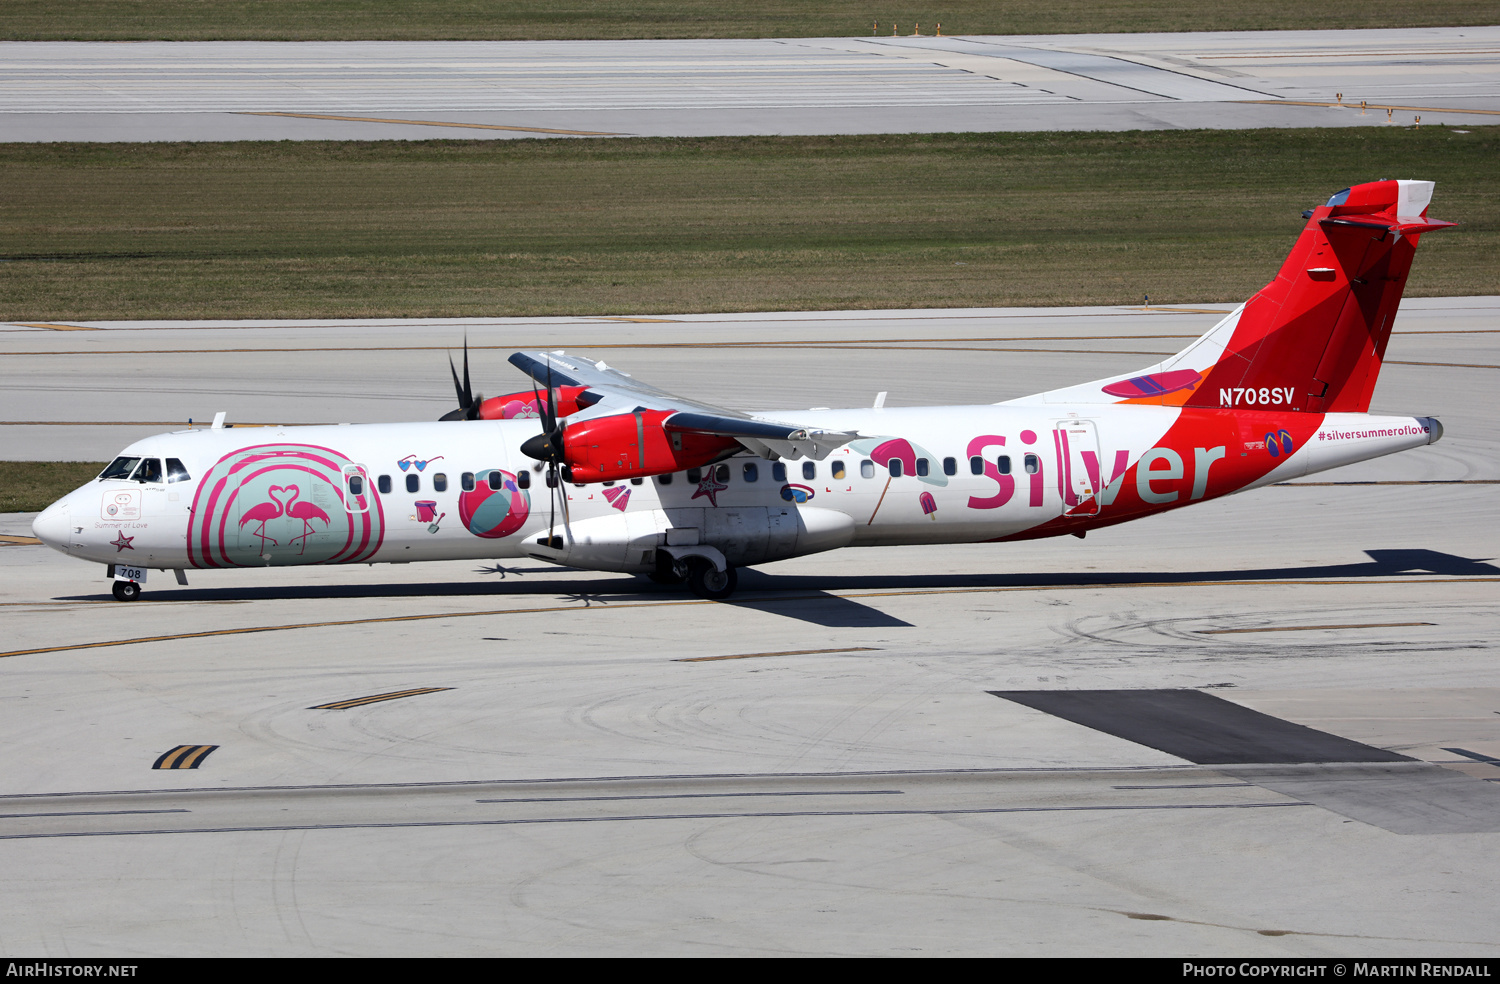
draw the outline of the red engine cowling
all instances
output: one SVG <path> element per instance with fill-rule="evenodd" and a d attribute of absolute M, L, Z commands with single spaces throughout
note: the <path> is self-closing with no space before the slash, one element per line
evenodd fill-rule
<path fill-rule="evenodd" d="M 565 462 L 571 467 L 572 481 L 579 483 L 610 481 L 668 473 L 710 464 L 740 445 L 733 437 L 682 432 L 667 432 L 662 423 L 675 412 L 657 410 L 603 417 L 568 426 L 563 437 Z"/>
<path fill-rule="evenodd" d="M 492 420 L 522 418 L 540 418 L 542 405 L 547 399 L 545 391 L 536 392 L 528 390 L 484 400 L 480 405 L 479 419 Z M 592 403 L 580 398 L 587 388 L 583 386 L 558 386 L 557 417 L 567 417 Z"/>

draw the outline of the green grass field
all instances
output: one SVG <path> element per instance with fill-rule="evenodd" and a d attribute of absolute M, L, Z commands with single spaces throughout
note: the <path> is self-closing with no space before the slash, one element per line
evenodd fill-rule
<path fill-rule="evenodd" d="M 1356 28 L 1403 28 L 1492 24 L 1496 18 L 1494 0 L 1329 0 L 1315 5 L 1298 0 L 1244 0 L 1208 5 L 1185 4 L 1172 0 L 949 0 L 936 3 L 869 3 L 846 0 L 768 0 L 750 5 L 715 0 L 400 0 L 69 0 L 4 0 L 0 40 L 338 40 L 720 38 L 859 36 L 893 31 L 933 33 L 940 22 L 945 34 L 1022 34 Z"/>
<path fill-rule="evenodd" d="M 0 145 L 0 320 L 26 321 L 74 319 L 529 315 L 942 306 L 1104 304 L 1241 300 L 1269 279 L 1300 229 L 1299 212 L 1348 184 L 1385 176 L 1419 176 L 1439 182 L 1432 214 L 1463 224 L 1425 242 L 1408 290 L 1413 295 L 1500 294 L 1500 128 L 1369 129 L 775 138 L 633 139 L 315 143 Z"/>
<path fill-rule="evenodd" d="M 0 512 L 38 512 L 63 495 L 91 480 L 104 468 L 105 462 L 28 462 L 0 461 Z"/>

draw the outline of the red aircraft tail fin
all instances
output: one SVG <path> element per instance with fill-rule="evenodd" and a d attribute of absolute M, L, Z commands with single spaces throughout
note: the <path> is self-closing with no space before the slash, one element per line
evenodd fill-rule
<path fill-rule="evenodd" d="M 1420 234 L 1455 224 L 1425 219 L 1434 183 L 1408 180 L 1384 180 L 1351 187 L 1334 195 L 1327 204 L 1307 212 L 1307 224 L 1274 280 L 1247 301 L 1221 353 L 1183 404 L 1198 407 L 1247 407 L 1315 412 L 1367 412 Z"/>

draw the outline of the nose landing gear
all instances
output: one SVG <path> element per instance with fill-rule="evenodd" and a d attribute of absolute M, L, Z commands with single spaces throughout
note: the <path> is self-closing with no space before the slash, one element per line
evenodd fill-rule
<path fill-rule="evenodd" d="M 112 592 L 116 600 L 123 601 L 135 601 L 140 597 L 141 589 L 137 582 L 118 580 L 114 582 Z"/>

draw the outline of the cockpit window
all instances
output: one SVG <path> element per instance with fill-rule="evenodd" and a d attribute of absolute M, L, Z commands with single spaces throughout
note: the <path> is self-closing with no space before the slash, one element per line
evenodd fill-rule
<path fill-rule="evenodd" d="M 136 457 L 119 456 L 99 475 L 99 480 L 122 479 L 128 478 L 140 459 Z"/>
<path fill-rule="evenodd" d="M 169 484 L 174 483 L 190 481 L 190 476 L 180 459 L 172 458 L 166 458 L 167 480 Z"/>
<path fill-rule="evenodd" d="M 135 481 L 142 483 L 160 483 L 164 481 L 161 460 L 154 458 L 142 458 L 131 478 Z"/>

